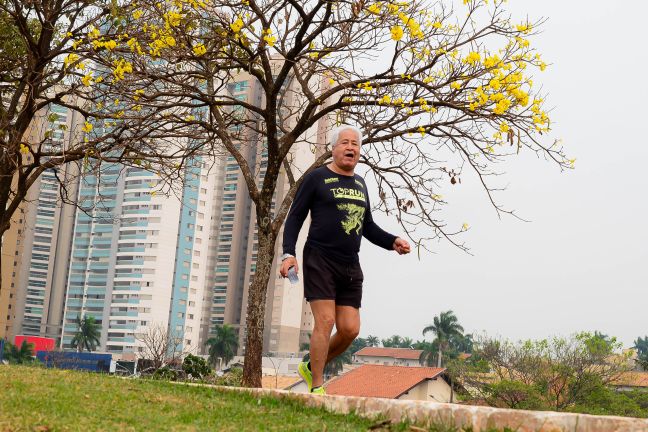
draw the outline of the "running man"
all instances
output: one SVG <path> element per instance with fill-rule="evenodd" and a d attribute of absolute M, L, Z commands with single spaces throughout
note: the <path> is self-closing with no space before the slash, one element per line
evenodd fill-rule
<path fill-rule="evenodd" d="M 282 262 L 280 270 L 281 275 L 286 277 L 291 266 L 298 272 L 295 247 L 299 232 L 309 211 L 311 212 L 311 223 L 303 254 L 304 294 L 311 307 L 315 322 L 310 342 L 310 361 L 299 363 L 298 372 L 308 385 L 310 393 L 325 394 L 323 386 L 323 371 L 326 364 L 345 351 L 359 334 L 363 276 L 358 255 L 362 236 L 377 245 L 400 254 L 410 253 L 410 246 L 407 241 L 383 231 L 372 219 L 370 203 L 365 182 L 354 170 L 359 160 L 362 142 L 362 132 L 354 126 L 342 125 L 331 132 L 332 162 L 307 174 L 298 190 L 285 223 Z M 331 337 L 334 324 L 337 332 Z"/>

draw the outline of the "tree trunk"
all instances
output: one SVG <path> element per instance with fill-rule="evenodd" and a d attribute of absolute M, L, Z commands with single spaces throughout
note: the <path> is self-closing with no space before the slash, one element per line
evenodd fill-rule
<path fill-rule="evenodd" d="M 441 368 L 442 360 L 442 347 L 440 346 L 439 348 L 437 362 L 437 367 L 440 368 Z"/>
<path fill-rule="evenodd" d="M 248 387 L 261 387 L 261 379 L 262 371 L 261 366 L 262 356 L 265 310 L 267 287 L 273 265 L 276 236 L 268 226 L 259 228 L 258 234 L 259 247 L 256 270 L 252 284 L 249 288 L 248 297 L 246 327 L 246 339 L 243 378 L 243 386 Z"/>

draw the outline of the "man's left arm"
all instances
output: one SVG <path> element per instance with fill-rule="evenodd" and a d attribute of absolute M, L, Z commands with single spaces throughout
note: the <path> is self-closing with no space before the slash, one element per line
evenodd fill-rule
<path fill-rule="evenodd" d="M 385 231 L 375 223 L 371 214 L 371 209 L 368 195 L 367 198 L 367 209 L 365 212 L 363 227 L 363 236 L 373 243 L 387 250 L 393 250 L 402 255 L 410 252 L 410 246 L 407 240 L 401 238 L 393 235 Z"/>

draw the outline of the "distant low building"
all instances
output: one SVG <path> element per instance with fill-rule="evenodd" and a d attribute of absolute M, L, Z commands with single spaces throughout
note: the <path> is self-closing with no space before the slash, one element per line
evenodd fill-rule
<path fill-rule="evenodd" d="M 327 394 L 336 395 L 383 398 L 406 400 L 412 400 L 433 401 L 446 403 L 451 401 L 451 388 L 446 380 L 444 368 L 378 365 L 366 364 L 358 367 L 329 382 L 325 386 Z"/>
<path fill-rule="evenodd" d="M 376 364 L 394 366 L 420 366 L 419 359 L 423 351 L 405 348 L 365 347 L 354 354 L 352 359 L 354 364 Z"/>
<path fill-rule="evenodd" d="M 610 384 L 618 390 L 623 391 L 630 391 L 635 390 L 648 391 L 648 372 L 643 372 L 631 371 L 622 374 L 615 380 Z"/>

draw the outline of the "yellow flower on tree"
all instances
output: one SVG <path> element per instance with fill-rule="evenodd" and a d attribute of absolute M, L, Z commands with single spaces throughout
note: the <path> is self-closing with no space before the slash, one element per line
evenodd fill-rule
<path fill-rule="evenodd" d="M 20 152 L 26 155 L 29 154 L 29 147 L 22 143 L 20 145 Z"/>
<path fill-rule="evenodd" d="M 86 121 L 84 124 L 83 128 L 82 126 L 82 131 L 86 133 L 90 133 L 93 129 L 93 128 L 92 124 Z"/>
<path fill-rule="evenodd" d="M 476 52 L 472 51 L 474 52 L 470 52 L 468 56 L 463 60 L 464 62 L 474 66 L 475 65 L 481 62 L 481 57 L 480 53 Z"/>
<path fill-rule="evenodd" d="M 196 56 L 200 56 L 204 55 L 207 51 L 205 46 L 201 43 L 199 43 L 192 48 L 192 50 Z"/>
<path fill-rule="evenodd" d="M 124 59 L 119 60 L 114 62 L 115 66 L 113 70 L 114 81 L 123 80 L 126 73 L 132 73 L 133 69 L 132 68 L 132 64 Z"/>
<path fill-rule="evenodd" d="M 391 28 L 391 38 L 396 41 L 398 41 L 402 39 L 403 35 L 403 28 L 400 26 L 396 25 Z"/>
<path fill-rule="evenodd" d="M 381 11 L 381 8 L 379 4 L 375 3 L 374 3 L 367 8 L 368 12 L 375 15 L 379 15 Z"/>
<path fill-rule="evenodd" d="M 418 131 L 419 132 L 420 132 L 422 136 L 425 136 L 426 130 L 423 126 L 421 126 L 417 129 Z"/>
<path fill-rule="evenodd" d="M 88 39 L 90 40 L 98 38 L 101 35 L 99 29 L 98 29 L 93 26 L 92 26 L 90 31 L 88 33 Z"/>
<path fill-rule="evenodd" d="M 461 82 L 457 81 L 455 81 L 451 83 L 450 86 L 452 89 L 456 89 L 457 90 L 461 88 Z"/>
<path fill-rule="evenodd" d="M 384 95 L 378 102 L 379 104 L 383 104 L 387 105 L 390 104 L 392 99 L 391 98 L 389 95 Z"/>
<path fill-rule="evenodd" d="M 92 75 L 93 74 L 89 73 L 85 75 L 84 76 L 81 80 L 84 86 L 89 86 L 92 82 Z"/>
<path fill-rule="evenodd" d="M 264 34 L 263 39 L 267 44 L 267 45 L 271 47 L 274 46 L 275 43 L 277 39 L 276 37 L 272 35 L 272 33 L 271 29 L 267 29 L 264 31 L 265 35 Z"/>
<path fill-rule="evenodd" d="M 507 133 L 510 129 L 509 125 L 505 122 L 502 122 L 500 125 L 500 126 L 499 130 L 504 133 Z"/>
<path fill-rule="evenodd" d="M 235 33 L 238 33 L 243 28 L 244 24 L 241 18 L 239 17 L 232 23 L 230 25 L 231 30 Z"/>
<path fill-rule="evenodd" d="M 132 15 L 135 20 L 137 20 L 142 16 L 143 12 L 140 10 L 135 10 Z"/>
<path fill-rule="evenodd" d="M 498 102 L 493 110 L 494 113 L 500 115 L 505 113 L 509 108 L 512 102 L 508 99 L 504 98 Z"/>
<path fill-rule="evenodd" d="M 468 223 L 463 223 L 462 228 L 463 232 L 464 231 L 468 230 L 469 226 Z"/>
<path fill-rule="evenodd" d="M 70 66 L 72 63 L 76 62 L 79 58 L 79 56 L 78 55 L 74 53 L 70 53 L 64 60 L 64 64 L 66 68 Z"/>

